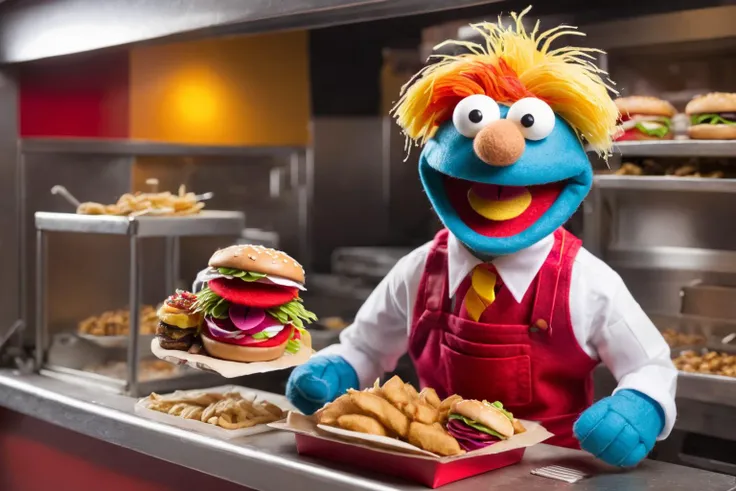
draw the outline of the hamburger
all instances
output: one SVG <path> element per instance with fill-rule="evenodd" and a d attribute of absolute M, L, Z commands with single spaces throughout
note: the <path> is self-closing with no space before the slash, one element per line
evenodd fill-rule
<path fill-rule="evenodd" d="M 672 118 L 676 113 L 676 109 L 667 101 L 653 97 L 636 96 L 615 99 L 615 103 L 620 113 L 620 119 L 615 140 L 620 141 L 655 140 L 673 139 L 672 124 Z"/>
<path fill-rule="evenodd" d="M 689 137 L 693 139 L 720 139 L 725 140 L 736 139 L 736 93 L 711 93 L 706 95 L 698 96 L 691 100 L 686 107 L 685 112 L 690 118 L 691 125 L 688 130 Z"/>
<path fill-rule="evenodd" d="M 305 271 L 299 263 L 283 252 L 257 245 L 236 245 L 218 251 L 209 259 L 209 267 L 200 278 L 208 284 L 197 294 L 195 310 L 205 316 L 201 337 L 204 348 L 212 357 L 241 362 L 272 361 L 287 353 L 296 354 L 305 343 L 308 349 L 311 343 L 303 324 L 316 320 L 316 316 L 303 307 L 299 292 L 304 289 Z"/>
<path fill-rule="evenodd" d="M 480 449 L 509 438 L 515 434 L 525 432 L 524 427 L 511 413 L 505 410 L 500 402 L 489 403 L 485 401 L 471 400 L 460 400 L 453 404 L 448 417 L 447 430 L 449 434 L 455 438 L 464 450 L 469 451 Z"/>
<path fill-rule="evenodd" d="M 200 326 L 202 322 L 202 315 L 194 311 L 194 305 L 197 299 L 196 295 L 178 289 L 175 294 L 168 297 L 157 311 L 157 316 L 160 321 L 156 331 L 160 346 L 165 349 L 186 351 L 190 349 L 198 336 Z"/>

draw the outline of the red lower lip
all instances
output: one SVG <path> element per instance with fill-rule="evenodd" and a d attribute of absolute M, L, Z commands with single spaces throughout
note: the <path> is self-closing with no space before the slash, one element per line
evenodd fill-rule
<path fill-rule="evenodd" d="M 475 232 L 481 235 L 489 237 L 508 237 L 516 235 L 524 231 L 537 221 L 554 203 L 564 187 L 563 183 L 554 183 L 543 185 L 523 187 L 486 185 L 444 176 L 445 189 L 450 203 L 462 221 Z M 532 201 L 528 208 L 519 216 L 510 220 L 498 221 L 490 220 L 481 216 L 471 208 L 467 198 L 468 192 L 472 187 L 474 193 L 483 196 L 498 199 L 510 199 L 518 195 L 526 189 L 532 194 Z"/>

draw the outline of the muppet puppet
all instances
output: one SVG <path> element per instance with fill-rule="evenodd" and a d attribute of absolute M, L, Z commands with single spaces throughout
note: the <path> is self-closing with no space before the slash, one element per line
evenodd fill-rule
<path fill-rule="evenodd" d="M 656 440 L 665 438 L 674 426 L 676 374 L 667 344 L 614 271 L 580 246 L 582 242 L 561 227 L 585 199 L 594 178 L 583 142 L 604 156 L 609 152 L 618 115 L 603 74 L 593 63 L 595 49 L 551 46 L 560 36 L 581 33 L 565 25 L 545 32 L 527 32 L 522 23 L 523 12 L 509 25 L 486 23 L 475 25 L 485 43 L 450 42 L 465 48 L 466 54 L 445 57 L 421 70 L 404 88 L 393 113 L 408 139 L 423 147 L 418 168 L 423 186 L 444 227 L 432 241 L 402 258 L 360 309 L 353 324 L 341 333 L 340 343 L 327 348 L 291 374 L 286 395 L 299 408 L 309 414 L 351 388 L 366 387 L 385 372 L 393 370 L 399 358 L 408 351 L 422 385 L 435 388 L 441 397 L 456 393 L 466 398 L 502 401 L 516 417 L 539 421 L 555 435 L 549 443 L 586 450 L 611 465 L 634 467 L 650 452 Z M 602 361 L 619 381 L 614 394 L 592 404 L 592 369 Z"/>

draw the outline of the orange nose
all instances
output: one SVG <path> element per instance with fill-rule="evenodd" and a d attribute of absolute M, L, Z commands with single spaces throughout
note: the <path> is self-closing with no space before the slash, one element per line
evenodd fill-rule
<path fill-rule="evenodd" d="M 525 149 L 525 139 L 515 124 L 511 121 L 505 119 L 501 119 L 493 122 L 484 127 L 475 137 L 473 146 L 475 152 L 479 158 L 489 165 L 498 166 L 508 166 L 513 164 L 520 159 Z"/>

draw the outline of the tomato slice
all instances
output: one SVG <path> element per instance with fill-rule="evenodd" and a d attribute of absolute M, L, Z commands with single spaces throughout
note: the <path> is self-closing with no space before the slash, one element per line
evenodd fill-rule
<path fill-rule="evenodd" d="M 232 303 L 244 306 L 262 308 L 270 308 L 279 306 L 290 302 L 298 297 L 298 289 L 296 288 L 272 285 L 254 282 L 245 282 L 239 279 L 218 278 L 209 281 L 208 284 L 210 289 L 219 296 Z"/>
<path fill-rule="evenodd" d="M 294 330 L 293 326 L 286 326 L 285 328 L 273 337 L 269 339 L 259 343 L 252 345 L 255 347 L 270 347 L 277 346 L 286 342 L 290 339 Z"/>

